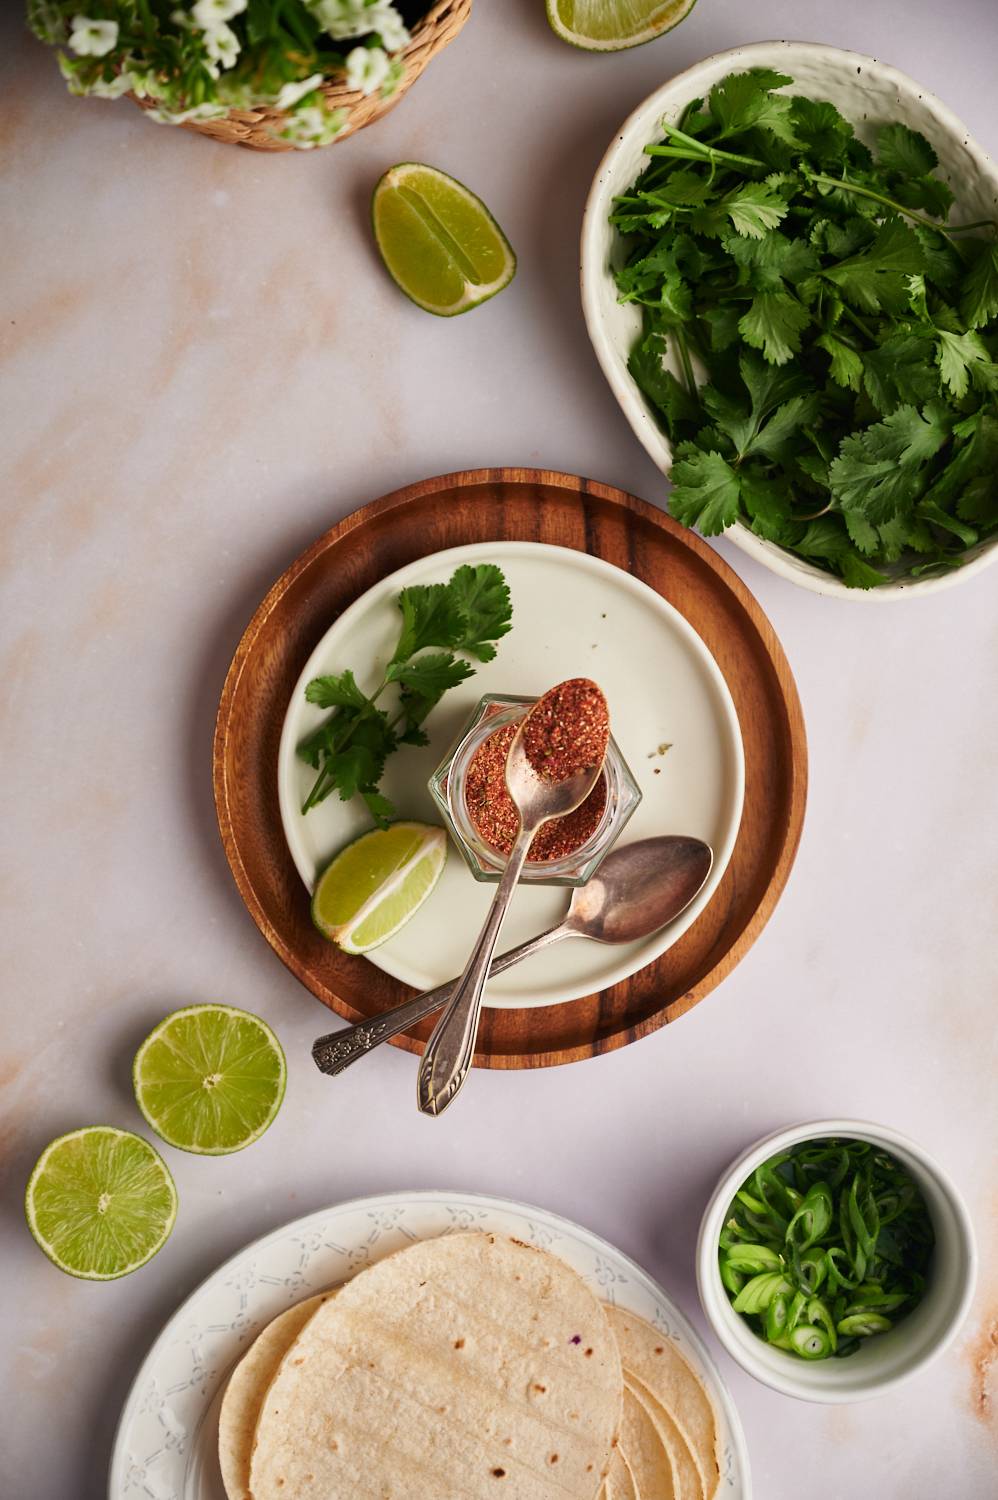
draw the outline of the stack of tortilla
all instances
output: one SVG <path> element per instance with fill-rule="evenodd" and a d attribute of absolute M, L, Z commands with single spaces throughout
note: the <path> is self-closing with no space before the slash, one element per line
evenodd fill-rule
<path fill-rule="evenodd" d="M 638 1317 L 601 1304 L 583 1280 L 558 1258 L 509 1238 L 483 1233 L 461 1233 L 411 1245 L 360 1273 L 345 1286 L 294 1305 L 265 1327 L 230 1377 L 219 1416 L 219 1458 L 227 1500 L 598 1500 L 712 1500 L 719 1486 L 716 1416 L 703 1386 L 669 1339 Z"/>

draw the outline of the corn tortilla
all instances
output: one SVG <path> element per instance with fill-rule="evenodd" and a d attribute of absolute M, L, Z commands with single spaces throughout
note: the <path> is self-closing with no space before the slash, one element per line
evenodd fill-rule
<path fill-rule="evenodd" d="M 684 1439 L 699 1472 L 705 1500 L 714 1500 L 720 1481 L 717 1453 L 717 1421 L 713 1406 L 700 1380 L 678 1350 L 674 1342 L 641 1318 L 615 1308 L 607 1308 L 608 1316 L 619 1346 L 623 1364 L 668 1414 Z"/>
<path fill-rule="evenodd" d="M 578 1275 L 555 1257 L 510 1239 L 489 1234 L 460 1233 L 412 1245 L 362 1272 L 307 1322 L 280 1365 L 261 1407 L 251 1465 L 252 1500 L 412 1500 L 412 1496 L 470 1500 L 595 1500 L 603 1485 L 620 1419 L 623 1382 L 619 1354 L 602 1305 Z"/>
<path fill-rule="evenodd" d="M 262 1400 L 286 1353 L 312 1315 L 334 1293 L 324 1293 L 293 1305 L 265 1326 L 231 1374 L 223 1399 L 219 1417 L 219 1459 L 223 1483 L 228 1500 L 252 1500 L 249 1487 L 252 1446 Z"/>

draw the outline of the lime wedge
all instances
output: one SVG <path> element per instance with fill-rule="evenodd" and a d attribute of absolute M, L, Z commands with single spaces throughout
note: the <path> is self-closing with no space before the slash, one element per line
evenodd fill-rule
<path fill-rule="evenodd" d="M 438 316 L 453 316 L 473 308 L 498 293 L 511 281 L 516 269 L 516 256 L 498 225 L 481 200 L 460 183 L 436 168 L 416 163 L 401 163 L 389 169 L 376 185 L 372 201 L 373 226 L 377 244 L 386 267 L 403 292 L 420 307 Z"/>
<path fill-rule="evenodd" d="M 133 1064 L 133 1080 L 137 1104 L 152 1129 L 171 1146 L 198 1154 L 219 1155 L 241 1150 L 259 1138 L 274 1120 L 284 1097 L 286 1078 L 285 1054 L 271 1028 L 256 1015 L 221 1004 L 200 1004 L 178 1010 L 164 1019 L 141 1044 Z"/>
<path fill-rule="evenodd" d="M 447 839 L 443 829 L 416 822 L 398 822 L 383 830 L 374 830 L 348 845 L 329 865 L 316 885 L 312 902 L 312 918 L 321 932 L 348 953 L 361 954 L 386 941 L 413 916 L 434 889 L 447 859 Z"/>
<path fill-rule="evenodd" d="M 571 44 L 586 50 L 601 51 L 621 50 L 645 43 L 673 28 L 689 14 L 696 0 L 547 0 L 547 12 L 550 25 L 559 37 Z"/>
<path fill-rule="evenodd" d="M 152 1258 L 170 1235 L 177 1213 L 177 1192 L 171 1175 L 160 1154 L 146 1141 L 133 1133 L 106 1126 L 90 1126 L 57 1138 L 46 1147 L 35 1166 L 26 1188 L 25 1209 L 28 1226 L 38 1245 L 56 1266 L 75 1277 L 93 1280 L 112 1280 L 130 1273 Z"/>

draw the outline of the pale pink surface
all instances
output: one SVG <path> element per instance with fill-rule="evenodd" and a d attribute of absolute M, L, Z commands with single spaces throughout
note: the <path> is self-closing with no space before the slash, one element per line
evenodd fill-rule
<path fill-rule="evenodd" d="M 837 1411 L 788 1403 L 717 1357 L 744 1417 L 759 1497 L 791 1500 L 804 1478 L 810 1500 L 984 1498 L 993 1494 L 998 1318 L 994 1003 L 998 617 L 992 580 L 874 613 L 798 591 L 719 544 L 771 615 L 797 674 L 810 734 L 812 791 L 802 851 L 789 888 L 764 936 L 735 974 L 682 1024 L 599 1062 L 537 1074 L 478 1074 L 446 1122 L 415 1116 L 412 1058 L 387 1048 L 337 1083 L 315 1073 L 307 1048 L 327 1017 L 272 957 L 241 907 L 218 844 L 210 792 L 210 736 L 230 652 L 264 589 L 306 542 L 347 511 L 408 480 L 460 467 L 514 462 L 572 469 L 659 498 L 663 482 L 631 436 L 590 352 L 578 306 L 575 245 L 585 190 L 615 124 L 667 74 L 737 42 L 791 33 L 884 56 L 942 95 L 994 153 L 998 140 L 992 66 L 998 26 L 992 0 L 958 0 L 945 14 L 926 0 L 702 3 L 672 38 L 617 58 L 586 58 L 549 34 L 540 0 L 482 1 L 465 33 L 389 120 L 334 151 L 271 160 L 148 123 L 132 107 L 69 99 L 49 57 L 20 33 L 12 6 L 0 22 L 5 480 L 0 535 L 4 953 L 0 1128 L 6 1211 L 1 1221 L 5 1473 L 17 1498 L 97 1500 L 119 1404 L 151 1336 L 192 1285 L 247 1239 L 327 1201 L 398 1187 L 448 1185 L 535 1201 L 585 1223 L 643 1263 L 698 1321 L 691 1260 L 700 1210 L 719 1171 L 746 1142 L 789 1120 L 827 1113 L 881 1119 L 916 1137 L 952 1170 L 974 1213 L 985 1270 L 967 1334 L 936 1367 L 883 1401 Z M 262 1012 L 288 1049 L 290 1082 L 283 1114 L 263 1142 L 227 1162 L 168 1154 L 182 1197 L 176 1232 L 156 1262 L 117 1287 L 73 1284 L 36 1252 L 19 1218 L 22 1186 L 39 1148 L 57 1132 L 94 1120 L 138 1128 L 128 1074 L 135 1045 L 168 1007 L 216 997 Z M 435 322 L 405 302 L 377 264 L 366 223 L 369 190 L 386 165 L 426 158 L 471 184 L 497 214 L 521 258 L 513 288 L 467 319 Z"/>

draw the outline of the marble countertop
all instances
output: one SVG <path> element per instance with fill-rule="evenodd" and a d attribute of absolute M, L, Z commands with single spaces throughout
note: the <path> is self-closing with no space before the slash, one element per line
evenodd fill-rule
<path fill-rule="evenodd" d="M 241 905 L 219 844 L 211 795 L 210 744 L 217 699 L 232 650 L 264 590 L 309 540 L 362 503 L 425 474 L 498 463 L 566 468 L 662 501 L 664 483 L 628 431 L 590 352 L 577 301 L 577 230 L 587 185 L 616 124 L 664 77 L 716 49 L 787 33 L 861 49 L 892 61 L 949 100 L 986 146 L 998 147 L 994 0 L 884 0 L 704 1 L 671 38 L 614 58 L 579 55 L 550 36 L 540 0 L 480 0 L 467 30 L 388 120 L 327 152 L 268 158 L 153 125 L 129 105 L 70 99 L 45 51 L 21 35 L 14 5 L 0 19 L 4 484 L 0 538 L 3 961 L 0 1125 L 3 1415 L 0 1463 L 9 1500 L 94 1500 L 103 1495 L 114 1420 L 140 1359 L 164 1319 L 197 1282 L 246 1241 L 294 1216 L 346 1197 L 407 1187 L 455 1187 L 529 1200 L 584 1223 L 645 1265 L 702 1328 L 691 1264 L 698 1218 L 718 1173 L 745 1144 L 780 1124 L 827 1114 L 883 1120 L 919 1139 L 956 1176 L 973 1213 L 983 1261 L 979 1295 L 963 1335 L 933 1367 L 881 1401 L 837 1409 L 792 1404 L 746 1377 L 712 1344 L 744 1419 L 759 1499 L 986 1500 L 998 1464 L 998 1322 L 994 980 L 998 827 L 997 571 L 931 598 L 884 608 L 814 597 L 761 570 L 721 540 L 719 548 L 756 594 L 784 643 L 799 685 L 811 744 L 811 794 L 802 848 L 788 888 L 763 936 L 731 977 L 682 1022 L 612 1056 L 555 1071 L 479 1074 L 443 1122 L 415 1115 L 412 1057 L 388 1047 L 335 1084 L 316 1073 L 307 1049 L 327 1016 L 269 951 Z M 173 1006 L 217 997 L 265 1014 L 290 1057 L 287 1103 L 262 1142 L 229 1161 L 169 1155 L 182 1198 L 177 1230 L 155 1262 L 119 1285 L 79 1284 L 50 1268 L 26 1234 L 19 1203 L 31 1163 L 54 1134 L 90 1121 L 137 1128 L 129 1060 L 150 1025 Z M 387 165 L 404 158 L 434 161 L 482 192 L 517 246 L 521 268 L 512 289 L 468 318 L 434 321 L 404 301 L 379 267 L 366 224 L 370 187 Z"/>

